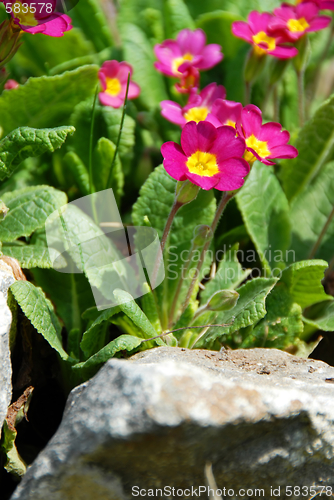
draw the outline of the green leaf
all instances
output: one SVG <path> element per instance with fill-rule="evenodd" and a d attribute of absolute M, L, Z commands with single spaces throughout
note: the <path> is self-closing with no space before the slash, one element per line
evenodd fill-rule
<path fill-rule="evenodd" d="M 82 29 L 86 37 L 92 41 L 95 47 L 96 51 L 102 51 L 103 49 L 113 45 L 113 39 L 108 25 L 106 16 L 98 0 L 86 0 L 71 10 L 70 15 Z"/>
<path fill-rule="evenodd" d="M 81 103 L 77 106 L 70 119 L 70 123 L 76 128 L 76 132 L 71 142 L 76 153 L 82 160 L 85 166 L 89 166 L 89 154 L 90 134 L 92 111 L 92 107 L 93 101 L 90 99 Z M 95 149 L 100 138 L 105 137 L 115 144 L 117 143 L 122 112 L 122 109 L 114 109 L 106 106 L 102 106 L 97 103 L 95 110 L 95 119 L 93 135 L 93 148 Z M 130 116 L 126 115 L 125 117 L 119 149 L 119 153 L 121 158 L 128 154 L 130 149 L 133 147 L 135 140 L 134 132 L 135 126 L 135 122 Z"/>
<path fill-rule="evenodd" d="M 74 106 L 93 94 L 96 88 L 98 67 L 94 65 L 90 65 L 81 67 L 73 71 L 50 77 L 44 76 L 36 78 L 30 78 L 24 85 L 20 85 L 17 89 L 2 93 L 0 97 L 0 107 L 1 111 L 0 124 L 6 135 L 13 130 L 23 125 L 36 128 L 42 128 L 50 126 L 55 126 L 66 120 L 73 110 Z"/>
<path fill-rule="evenodd" d="M 299 152 L 299 156 L 296 159 L 285 161 L 282 167 L 281 173 L 281 177 L 286 195 L 290 201 L 305 189 L 316 177 L 327 162 L 333 159 L 334 147 L 334 98 L 333 96 L 320 107 L 311 120 L 309 120 L 300 132 L 295 145 Z"/>
<path fill-rule="evenodd" d="M 153 48 L 147 39 L 144 32 L 139 27 L 134 24 L 125 24 L 120 26 L 123 45 L 124 56 L 125 60 L 133 66 L 134 71 L 133 76 L 133 80 L 138 83 L 141 89 L 140 97 L 139 97 L 141 105 L 148 109 L 153 109 L 160 108 L 160 101 L 168 99 L 165 89 L 163 78 L 154 67 L 154 63 L 155 59 L 154 55 Z"/>
<path fill-rule="evenodd" d="M 222 259 L 220 260 L 219 265 L 214 278 L 209 281 L 205 286 L 205 290 L 201 291 L 201 304 L 205 304 L 214 293 L 220 290 L 232 289 L 233 290 L 237 288 L 247 277 L 250 273 L 251 269 L 244 270 L 240 264 L 238 258 L 238 243 L 232 247 L 232 248 L 225 252 Z M 218 257 L 219 253 L 217 251 L 216 256 Z"/>
<path fill-rule="evenodd" d="M 37 267 L 45 269 L 53 267 L 53 263 L 57 258 L 57 263 L 62 267 L 66 267 L 66 262 L 54 248 L 47 249 L 49 248 L 39 245 L 33 245 L 17 244 L 15 245 L 3 245 L 2 251 L 4 255 L 15 258 L 19 262 L 21 267 L 25 269 L 29 269 Z"/>
<path fill-rule="evenodd" d="M 279 266 L 279 262 L 286 262 L 287 258 L 287 252 L 290 242 L 290 232 L 289 207 L 286 197 L 274 173 L 273 167 L 268 166 L 256 161 L 243 187 L 236 196 L 238 206 L 242 214 L 245 225 L 250 236 L 260 257 L 265 270 L 271 273 L 270 269 Z"/>
<path fill-rule="evenodd" d="M 57 313 L 64 323 L 68 332 L 77 327 L 82 333 L 86 322 L 81 317 L 83 311 L 95 305 L 94 297 L 87 279 L 83 274 L 67 274 L 56 271 L 52 269 L 34 269 L 33 274 L 35 282 L 43 288 L 55 305 Z"/>
<path fill-rule="evenodd" d="M 308 324 L 320 330 L 327 331 L 331 332 L 334 331 L 334 303 L 332 300 L 328 301 L 328 300 L 310 308 L 307 312 L 307 317 L 305 316 L 303 317 L 303 321 Z"/>
<path fill-rule="evenodd" d="M 302 193 L 293 201 L 291 209 L 292 235 L 291 252 L 294 261 L 303 260 L 309 257 L 314 246 L 329 221 L 329 226 L 320 240 L 320 244 L 314 256 L 321 258 L 330 262 L 334 254 L 333 250 L 334 246 L 334 220 L 330 220 L 333 211 L 334 203 L 334 162 L 325 166 L 323 170 L 314 182 Z"/>
<path fill-rule="evenodd" d="M 14 57 L 12 64 L 33 73 L 35 77 L 45 74 L 46 69 L 52 68 L 65 62 L 74 59 L 86 56 L 94 53 L 94 48 L 91 42 L 86 39 L 83 32 L 78 28 L 74 28 L 62 37 L 49 37 L 42 34 L 37 34 L 33 36 L 29 33 L 24 33 L 23 38 L 23 42 L 19 50 Z"/>
<path fill-rule="evenodd" d="M 130 294 L 122 290 L 118 289 L 113 292 L 118 305 L 119 309 L 124 312 L 141 331 L 142 331 L 144 339 L 148 339 L 152 337 L 156 337 L 157 333 L 153 326 L 140 308 L 136 303 Z M 161 339 L 156 339 L 156 342 L 160 345 L 166 345 Z"/>
<path fill-rule="evenodd" d="M 157 333 L 160 334 L 162 333 L 161 322 L 160 324 L 159 314 L 155 297 L 149 285 L 146 282 L 144 285 L 144 294 L 141 299 L 142 308 L 144 313 L 147 317 Z"/>
<path fill-rule="evenodd" d="M 237 290 L 240 296 L 235 308 L 217 315 L 213 323 L 222 324 L 226 324 L 229 326 L 215 327 L 211 327 L 202 339 L 196 345 L 197 348 L 204 347 L 206 343 L 211 342 L 216 339 L 227 339 L 235 332 L 241 329 L 255 324 L 266 315 L 265 301 L 267 296 L 276 284 L 277 279 L 255 278 L 244 285 Z"/>
<path fill-rule="evenodd" d="M 324 277 L 324 272 L 328 266 L 327 262 L 319 260 L 310 260 L 308 261 L 296 262 L 284 270 L 281 277 L 281 282 L 285 283 L 293 300 L 299 304 L 303 309 L 313 304 L 330 299 L 331 297 L 325 293 L 323 286 L 321 282 Z"/>
<path fill-rule="evenodd" d="M 169 239 L 169 247 L 166 252 L 164 291 L 163 307 L 167 307 L 172 301 L 182 272 L 187 265 L 187 261 L 195 227 L 202 224 L 210 225 L 215 214 L 216 204 L 212 191 L 200 190 L 196 200 L 184 206 L 178 211 L 174 220 Z M 161 238 L 165 224 L 174 200 L 176 181 L 168 175 L 163 166 L 159 166 L 153 171 L 141 189 L 139 198 L 133 207 L 132 219 L 135 226 L 145 225 L 145 216 L 149 219 Z M 208 273 L 208 266 L 211 262 L 209 251 L 201 274 Z M 185 285 L 179 298 L 184 300 L 187 290 Z"/>
<path fill-rule="evenodd" d="M 56 319 L 51 303 L 45 297 L 44 293 L 40 288 L 36 288 L 33 284 L 27 281 L 16 281 L 11 287 L 11 291 L 22 310 L 25 315 L 36 329 L 45 339 L 53 349 L 55 349 L 63 360 L 69 360 L 69 357 L 62 347 L 62 342 L 59 324 Z"/>
<path fill-rule="evenodd" d="M 93 180 L 96 191 L 98 191 L 106 189 L 106 184 L 108 179 L 116 148 L 115 144 L 103 136 L 98 142 L 94 152 L 94 161 Z M 121 162 L 117 154 L 116 160 L 113 166 L 113 170 L 111 174 L 111 184 L 110 186 L 113 190 L 117 204 L 119 204 L 121 196 L 123 195 L 124 177 Z"/>
<path fill-rule="evenodd" d="M 17 434 L 15 427 L 12 431 L 9 427 L 5 419 L 3 426 L 3 430 L 2 443 L 1 447 L 6 455 L 6 462 L 4 468 L 10 473 L 19 478 L 23 477 L 26 472 L 27 467 L 25 463 L 18 453 L 15 442 Z"/>
<path fill-rule="evenodd" d="M 194 31 L 195 27 L 195 24 L 184 1 L 182 0 L 164 0 L 164 10 L 165 30 L 165 34 L 166 38 L 176 38 L 177 34 L 183 29 L 188 28 Z"/>
<path fill-rule="evenodd" d="M 299 304 L 294 301 L 292 295 L 289 291 L 288 287 L 283 283 L 278 283 L 267 299 L 266 304 L 267 314 L 245 338 L 240 347 L 244 348 L 255 347 L 262 347 L 283 349 L 288 346 L 295 343 L 296 339 L 300 336 L 303 331 L 302 310 Z"/>
<path fill-rule="evenodd" d="M 72 135 L 75 130 L 73 126 L 65 126 L 52 129 L 35 129 L 27 127 L 20 127 L 12 132 L 0 141 L 0 181 L 12 175 L 18 165 L 26 158 L 39 156 L 46 152 L 52 153 L 64 143 L 68 135 Z"/>
<path fill-rule="evenodd" d="M 32 186 L 8 193 L 3 194 L 3 200 L 9 209 L 8 215 L 0 224 L 0 241 L 5 242 L 10 242 L 22 236 L 30 236 L 36 230 L 44 226 L 46 220 L 49 215 L 62 206 L 66 204 L 67 200 L 66 194 L 51 187 L 47 186 Z"/>
<path fill-rule="evenodd" d="M 83 195 L 87 195 L 90 194 L 89 175 L 86 167 L 78 155 L 75 152 L 71 151 L 64 156 L 63 160 L 66 166 L 68 167 L 74 178 L 78 187 Z"/>
<path fill-rule="evenodd" d="M 243 19 L 240 15 L 237 15 L 230 12 L 218 11 L 214 12 L 208 12 L 199 18 L 196 23 L 197 27 L 202 29 L 206 32 L 208 39 L 208 43 L 215 43 L 221 45 L 224 54 L 224 58 L 231 59 L 236 57 L 240 49 L 244 46 L 244 42 L 233 35 L 231 29 L 233 22 Z"/>
<path fill-rule="evenodd" d="M 82 340 L 80 344 L 81 349 L 87 358 L 89 357 L 99 349 L 95 349 L 99 344 L 98 334 L 100 329 L 100 325 L 109 320 L 113 316 L 118 313 L 120 309 L 117 307 L 113 307 L 102 312 L 95 321 L 91 324 L 89 328 L 83 335 Z"/>
<path fill-rule="evenodd" d="M 117 352 L 125 350 L 130 351 L 134 350 L 141 345 L 143 339 L 130 335 L 122 335 L 116 339 L 112 341 L 103 348 L 98 352 L 89 358 L 87 361 L 74 365 L 72 369 L 75 371 L 82 371 L 85 377 L 89 374 L 93 374 L 102 363 L 104 363 L 114 356 Z"/>

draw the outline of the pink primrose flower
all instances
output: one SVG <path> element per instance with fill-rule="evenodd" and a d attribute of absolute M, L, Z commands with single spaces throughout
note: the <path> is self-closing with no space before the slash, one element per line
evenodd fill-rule
<path fill-rule="evenodd" d="M 32 34 L 42 33 L 42 34 L 54 37 L 61 37 L 66 32 L 72 29 L 71 18 L 65 14 L 62 14 L 55 12 L 57 0 L 50 0 L 46 3 L 37 3 L 33 0 L 4 0 L 3 2 L 8 13 L 9 11 L 16 25 L 17 24 L 22 30 Z"/>
<path fill-rule="evenodd" d="M 158 61 L 154 63 L 156 69 L 167 76 L 180 77 L 191 68 L 198 70 L 208 70 L 220 62 L 223 58 L 221 51 L 221 46 L 217 44 L 212 44 L 206 45 L 206 35 L 200 28 L 193 31 L 184 28 L 178 35 L 176 40 L 166 39 L 162 44 L 158 44 L 153 48 Z"/>
<path fill-rule="evenodd" d="M 214 103 L 212 107 L 211 113 L 208 115 L 207 120 L 208 121 L 217 127 L 224 125 L 230 126 L 236 128 L 241 119 L 242 110 L 243 108 L 240 103 L 223 99 L 217 99 Z"/>
<path fill-rule="evenodd" d="M 317 5 L 320 10 L 334 10 L 334 0 L 297 0 L 296 4 L 303 3 L 311 1 Z"/>
<path fill-rule="evenodd" d="M 128 75 L 130 73 L 131 77 L 133 71 L 131 65 L 125 62 L 119 62 L 115 60 L 112 60 L 104 62 L 99 72 L 99 77 L 102 89 L 102 92 L 99 93 L 99 99 L 102 105 L 118 108 L 123 105 L 125 99 Z M 128 99 L 134 99 L 138 97 L 140 93 L 140 87 L 135 83 L 130 81 L 128 95 Z"/>
<path fill-rule="evenodd" d="M 224 99 L 226 96 L 226 91 L 224 87 L 215 83 L 212 83 L 207 86 L 198 94 L 193 91 L 190 94 L 187 105 L 182 108 L 178 103 L 167 100 L 160 103 L 162 110 L 161 112 L 162 116 L 171 122 L 183 127 L 188 121 L 194 121 L 197 123 L 201 121 L 205 121 L 212 108 L 214 102 L 218 99 Z"/>
<path fill-rule="evenodd" d="M 280 59 L 288 59 L 296 56 L 298 52 L 296 48 L 282 44 L 288 40 L 281 36 L 278 37 L 270 35 L 268 29 L 269 23 L 272 21 L 273 17 L 270 13 L 260 13 L 256 11 L 253 11 L 249 14 L 247 22 L 241 21 L 237 21 L 232 24 L 232 33 L 237 37 L 243 39 L 254 46 L 255 53 L 260 56 L 267 54 L 274 56 Z"/>
<path fill-rule="evenodd" d="M 168 174 L 176 180 L 184 181 L 188 179 L 194 184 L 205 190 L 215 188 L 222 191 L 230 191 L 240 188 L 244 183 L 244 178 L 249 172 L 249 165 L 242 157 L 245 150 L 244 139 L 236 137 L 235 130 L 231 127 L 225 126 L 216 128 L 210 123 L 201 121 L 197 125 L 194 121 L 186 123 L 181 133 L 181 146 L 173 142 L 168 142 L 162 145 L 161 151 L 164 159 L 163 164 Z"/>
<path fill-rule="evenodd" d="M 186 71 L 182 73 L 180 78 L 180 82 L 176 83 L 175 86 L 176 90 L 180 93 L 191 93 L 189 92 L 194 91 L 196 92 L 199 86 L 200 75 L 199 71 L 195 68 L 191 66 L 186 70 Z"/>
<path fill-rule="evenodd" d="M 271 160 L 278 158 L 282 159 L 298 157 L 298 150 L 294 147 L 287 144 L 290 138 L 290 134 L 286 131 L 283 131 L 280 123 L 270 122 L 262 125 L 262 112 L 256 105 L 247 105 L 242 111 L 241 120 L 237 125 L 238 134 L 245 139 L 246 147 L 247 151 L 244 156 L 247 161 L 251 163 L 257 159 L 263 163 L 269 165 L 275 164 Z"/>
<path fill-rule="evenodd" d="M 312 1 L 300 3 L 295 6 L 285 3 L 281 5 L 281 7 L 274 10 L 275 15 L 269 25 L 269 29 L 270 33 L 284 36 L 290 41 L 295 42 L 307 33 L 321 30 L 327 27 L 331 23 L 331 18 L 327 16 L 319 16 L 319 7 Z"/>
<path fill-rule="evenodd" d="M 14 89 L 19 87 L 19 83 L 13 79 L 8 79 L 4 86 L 4 89 L 9 90 Z"/>

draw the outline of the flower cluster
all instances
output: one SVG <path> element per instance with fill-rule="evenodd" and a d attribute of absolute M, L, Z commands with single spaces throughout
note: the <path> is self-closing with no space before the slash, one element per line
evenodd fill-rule
<path fill-rule="evenodd" d="M 247 22 L 241 21 L 234 22 L 232 26 L 232 32 L 237 37 L 243 39 L 252 45 L 254 53 L 259 57 L 269 54 L 280 59 L 286 59 L 294 57 L 299 53 L 294 44 L 296 42 L 308 33 L 318 31 L 327 27 L 331 21 L 331 17 L 318 14 L 321 9 L 329 9 L 334 10 L 334 1 L 314 0 L 306 0 L 304 1 L 297 1 L 297 5 L 291 5 L 287 3 L 283 3 L 280 7 L 274 10 L 273 14 L 265 12 L 261 13 L 253 11 L 249 14 Z"/>
<path fill-rule="evenodd" d="M 61 37 L 66 32 L 72 29 L 71 19 L 68 15 L 59 13 L 55 11 L 57 6 L 57 0 L 50 0 L 46 3 L 39 3 L 34 0 L 6 0 L 2 0 L 7 12 L 10 13 L 14 23 L 23 31 L 33 34 L 42 33 L 42 34 L 54 37 Z"/>
<path fill-rule="evenodd" d="M 155 54 L 158 60 L 155 64 L 156 69 L 165 75 L 180 79 L 175 88 L 181 93 L 188 93 L 199 87 L 200 71 L 210 69 L 220 62 L 223 58 L 220 45 L 214 44 L 206 45 L 206 34 L 200 29 L 193 30 L 183 29 L 178 35 L 176 40 L 167 39 L 161 44 L 157 44 L 154 49 Z"/>
<path fill-rule="evenodd" d="M 278 123 L 273 122 L 262 124 L 262 111 L 254 105 L 249 105 L 243 108 L 242 104 L 225 99 L 225 88 L 212 83 L 205 88 L 198 94 L 191 93 L 187 105 L 183 108 L 170 100 L 161 102 L 163 117 L 183 128 L 181 139 L 183 153 L 175 143 L 166 143 L 163 147 L 164 165 L 168 173 L 176 179 L 181 180 L 185 177 L 205 189 L 213 187 L 220 190 L 222 186 L 234 185 L 233 190 L 238 188 L 242 178 L 241 171 L 245 176 L 245 163 L 240 163 L 240 157 L 252 164 L 256 159 L 267 165 L 274 164 L 273 159 L 293 158 L 297 156 L 298 152 L 293 146 L 287 144 L 290 138 L 289 132 L 282 130 L 282 126 Z M 214 148 L 208 147 L 206 135 L 223 144 L 224 150 L 229 152 L 233 160 L 231 164 L 232 169 L 226 179 L 226 162 L 223 169 L 220 168 L 220 156 L 213 152 L 221 147 L 215 144 Z M 187 155 L 190 151 L 189 146 L 184 149 L 183 144 L 189 144 L 191 134 L 199 138 L 192 140 L 196 147 L 191 154 L 196 156 Z M 189 159 L 181 161 L 181 154 L 185 155 Z M 226 141 L 228 137 L 230 141 L 229 146 L 226 150 Z M 241 168 L 234 168 L 237 164 Z M 216 181 L 216 186 L 211 185 Z M 215 137 L 214 128 L 217 132 Z"/>

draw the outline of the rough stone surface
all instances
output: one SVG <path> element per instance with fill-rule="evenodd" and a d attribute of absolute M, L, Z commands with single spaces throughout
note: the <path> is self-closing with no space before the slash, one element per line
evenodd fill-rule
<path fill-rule="evenodd" d="M 213 473 L 219 488 L 230 490 L 223 498 L 237 498 L 238 489 L 264 489 L 264 494 L 244 494 L 243 498 L 273 498 L 270 488 L 281 488 L 278 498 L 302 499 L 301 492 L 291 495 L 286 494 L 285 486 L 305 486 L 318 485 L 334 487 L 334 369 L 323 362 L 295 357 L 277 350 L 260 349 L 216 352 L 165 347 L 139 353 L 129 361 L 114 359 L 109 361 L 93 379 L 72 391 L 68 401 L 63 420 L 56 434 L 28 471 L 11 500 L 119 500 L 135 498 L 132 486 L 146 489 L 146 495 L 155 498 L 187 498 L 188 491 L 181 494 L 162 495 L 151 490 L 168 486 L 183 489 L 205 487 L 204 467 L 209 463 L 213 463 Z"/>
<path fill-rule="evenodd" d="M 12 391 L 11 380 L 12 371 L 11 366 L 9 344 L 9 334 L 12 318 L 10 310 L 7 304 L 7 292 L 9 287 L 15 280 L 11 268 L 0 260 L 0 437 L 3 422 L 7 414 L 7 409 L 10 404 Z"/>

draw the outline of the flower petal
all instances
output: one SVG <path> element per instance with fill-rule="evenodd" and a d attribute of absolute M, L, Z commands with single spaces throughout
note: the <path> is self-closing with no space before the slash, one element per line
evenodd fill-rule
<path fill-rule="evenodd" d="M 163 165 L 168 174 L 174 179 L 183 181 L 187 179 L 186 173 L 188 170 L 186 166 L 186 161 L 187 159 L 183 152 L 181 147 L 177 144 L 171 141 L 163 144 L 161 148 L 161 152 L 164 159 L 163 161 Z"/>
<path fill-rule="evenodd" d="M 169 100 L 167 100 L 160 102 L 160 103 L 162 110 L 161 112 L 162 116 L 171 122 L 181 126 L 182 127 L 186 124 L 186 120 L 182 114 L 182 109 L 180 105 L 179 104 Z"/>
<path fill-rule="evenodd" d="M 178 34 L 177 39 L 177 43 L 181 50 L 182 55 L 188 53 L 194 55 L 201 54 L 206 42 L 206 36 L 203 30 L 199 29 L 192 31 L 188 29 L 184 29 Z"/>
<path fill-rule="evenodd" d="M 242 157 L 245 151 L 245 141 L 241 138 L 236 136 L 236 131 L 233 127 L 227 126 L 223 126 L 218 128 L 217 129 L 217 138 L 215 142 L 210 151 L 211 152 L 216 155 L 218 165 L 223 162 L 230 158 L 237 157 Z"/>
<path fill-rule="evenodd" d="M 253 35 L 252 31 L 249 25 L 244 21 L 234 21 L 232 25 L 232 32 L 235 36 L 245 40 L 250 43 L 253 43 L 252 37 Z"/>
<path fill-rule="evenodd" d="M 194 122 L 188 122 L 184 127 L 181 136 L 181 142 L 182 148 L 187 158 L 197 151 L 209 152 L 216 138 L 217 134 L 216 129 L 211 123 L 202 121 L 197 124 Z"/>
<path fill-rule="evenodd" d="M 274 147 L 270 150 L 270 156 L 268 157 L 273 159 L 276 158 L 286 159 L 290 159 L 294 158 L 298 156 L 298 150 L 294 147 L 290 145 L 283 145 Z"/>
<path fill-rule="evenodd" d="M 325 28 L 329 25 L 331 21 L 331 17 L 325 16 L 319 16 L 310 22 L 310 26 L 307 30 L 307 32 L 312 32 L 319 31 Z"/>
<path fill-rule="evenodd" d="M 118 96 L 114 97 L 109 94 L 105 92 L 101 92 L 97 95 L 99 95 L 99 99 L 102 105 L 114 107 L 112 108 L 118 108 L 122 106 L 124 102 L 124 99 L 123 99 Z"/>
<path fill-rule="evenodd" d="M 241 187 L 244 183 L 244 178 L 249 172 L 250 168 L 248 163 L 244 159 L 240 158 L 230 158 L 222 163 L 220 166 L 220 178 L 218 183 L 215 188 L 222 191 L 232 191 Z"/>
<path fill-rule="evenodd" d="M 199 62 L 195 64 L 195 61 L 194 64 L 198 69 L 205 70 L 211 69 L 213 67 L 217 64 L 223 59 L 223 55 L 221 51 L 221 46 L 217 44 L 208 44 L 202 51 L 202 60 Z"/>
<path fill-rule="evenodd" d="M 257 106 L 249 104 L 242 111 L 242 126 L 246 139 L 253 134 L 257 137 L 257 135 L 261 127 L 262 123 L 262 112 Z"/>

